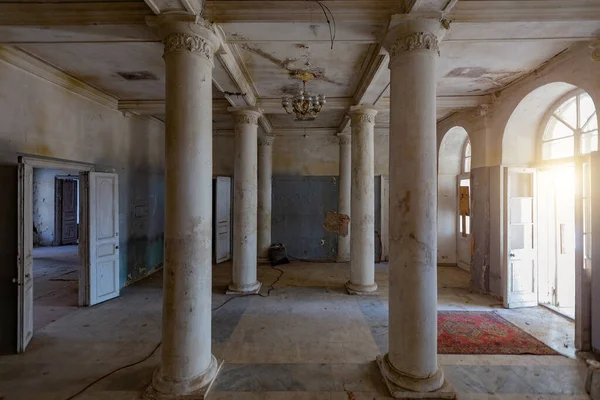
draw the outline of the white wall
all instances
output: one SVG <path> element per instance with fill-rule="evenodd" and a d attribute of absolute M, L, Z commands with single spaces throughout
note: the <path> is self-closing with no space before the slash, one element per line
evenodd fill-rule
<path fill-rule="evenodd" d="M 0 60 L 0 162 L 7 164 L 16 164 L 18 155 L 23 154 L 89 163 L 114 169 L 119 174 L 120 188 L 120 221 L 121 283 L 138 278 L 162 263 L 163 210 L 164 124 L 144 117 L 126 117 L 116 110 L 109 108 L 87 99 L 5 62 Z M 146 213 L 140 212 L 139 207 L 145 207 Z"/>
<path fill-rule="evenodd" d="M 73 172 L 57 170 L 41 169 L 35 168 L 33 175 L 33 241 L 34 247 L 39 246 L 51 246 L 54 244 L 55 222 L 55 178 L 59 175 L 66 176 Z"/>

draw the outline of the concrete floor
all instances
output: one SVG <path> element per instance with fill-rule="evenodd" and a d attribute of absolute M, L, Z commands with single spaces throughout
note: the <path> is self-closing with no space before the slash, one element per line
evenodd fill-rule
<path fill-rule="evenodd" d="M 255 296 L 235 299 L 213 313 L 213 353 L 226 362 L 208 398 L 212 400 L 234 399 L 239 400 L 357 400 L 386 399 L 387 393 L 373 360 L 377 354 L 387 349 L 387 264 L 379 264 L 376 269 L 379 295 L 374 297 L 347 296 L 343 287 L 349 273 L 347 264 L 322 264 L 298 262 L 281 267 L 285 273 L 268 299 Z M 37 331 L 26 354 L 0 357 L 0 392 L 8 399 L 65 400 L 110 371 L 142 359 L 150 354 L 160 341 L 161 299 L 161 273 L 156 274 L 123 290 L 121 297 L 91 308 L 80 308 Z M 583 362 L 573 358 L 573 323 L 544 308 L 504 310 L 494 298 L 473 293 L 468 288 L 469 274 L 456 268 L 441 267 L 439 271 L 439 305 L 444 310 L 496 310 L 509 320 L 567 356 L 504 356 L 440 355 L 439 361 L 460 399 L 535 399 L 588 398 L 584 391 L 585 367 Z M 160 357 L 158 351 L 146 361 L 119 371 L 93 385 L 75 399 L 82 400 L 121 400 L 138 398 L 138 393 L 146 387 Z M 229 299 L 224 292 L 230 276 L 231 263 L 214 266 L 213 310 Z M 280 273 L 266 265 L 259 267 L 259 278 L 263 283 L 263 294 Z"/>
<path fill-rule="evenodd" d="M 78 306 L 78 279 L 79 261 L 77 244 L 67 246 L 45 247 L 34 248 L 33 253 L 34 299 L 34 332 L 55 321 L 77 310 Z"/>

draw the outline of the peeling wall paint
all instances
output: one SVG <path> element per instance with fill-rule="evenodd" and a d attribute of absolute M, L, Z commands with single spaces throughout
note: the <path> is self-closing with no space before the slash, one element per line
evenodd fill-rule
<path fill-rule="evenodd" d="M 58 159 L 96 164 L 103 167 L 114 168 L 119 175 L 120 236 L 120 282 L 122 286 L 130 280 L 144 275 L 162 264 L 163 205 L 164 179 L 164 124 L 148 118 L 135 116 L 128 118 L 121 113 L 74 94 L 67 90 L 0 61 L 0 113 L 3 123 L 0 132 L 0 162 L 13 165 L 17 162 L 17 154 L 52 157 Z M 149 211 L 154 203 L 155 214 L 142 215 L 139 202 L 147 202 Z"/>

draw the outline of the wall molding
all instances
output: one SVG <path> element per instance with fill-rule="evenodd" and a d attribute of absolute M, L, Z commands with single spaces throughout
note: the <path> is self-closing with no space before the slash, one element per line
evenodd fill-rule
<path fill-rule="evenodd" d="M 8 46 L 0 46 L 0 59 L 8 64 L 30 73 L 40 78 L 55 84 L 85 98 L 115 110 L 118 110 L 118 99 L 78 79 L 73 77 L 54 66 L 45 62 L 34 56 L 16 47 Z"/>

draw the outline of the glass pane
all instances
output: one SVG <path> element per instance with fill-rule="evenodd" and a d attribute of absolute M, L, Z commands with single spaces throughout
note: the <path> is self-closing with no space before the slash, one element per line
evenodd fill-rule
<path fill-rule="evenodd" d="M 588 162 L 584 162 L 582 166 L 583 178 L 582 176 L 583 188 L 583 198 L 587 198 L 591 196 L 591 188 L 590 163 Z"/>
<path fill-rule="evenodd" d="M 459 233 L 463 234 L 463 217 L 461 216 L 459 216 Z"/>
<path fill-rule="evenodd" d="M 574 156 L 574 139 L 575 138 L 571 137 L 566 138 L 554 141 L 543 143 L 542 153 L 543 159 L 556 159 L 561 158 L 570 157 Z"/>
<path fill-rule="evenodd" d="M 465 219 L 466 217 L 466 234 L 469 235 L 470 233 L 470 216 L 466 216 Z"/>
<path fill-rule="evenodd" d="M 598 130 L 588 133 L 582 134 L 581 139 L 581 154 L 587 154 L 593 151 L 598 151 Z"/>
<path fill-rule="evenodd" d="M 468 142 L 466 147 L 465 150 L 465 157 L 470 157 L 471 155 L 471 146 L 470 142 Z"/>
<path fill-rule="evenodd" d="M 580 123 L 583 125 L 590 117 L 595 111 L 594 103 L 590 96 L 586 92 L 580 96 Z"/>
<path fill-rule="evenodd" d="M 511 172 L 509 179 L 510 185 L 509 189 L 510 197 L 533 197 L 533 178 L 532 174 L 528 173 Z"/>
<path fill-rule="evenodd" d="M 510 214 L 511 216 L 510 220 L 511 224 L 528 223 L 533 223 L 533 198 L 510 198 Z"/>
<path fill-rule="evenodd" d="M 533 249 L 533 224 L 526 224 L 524 225 L 511 225 L 510 230 L 511 239 L 510 240 L 511 250 L 529 250 Z"/>
<path fill-rule="evenodd" d="M 471 157 L 467 157 L 465 158 L 464 167 L 464 172 L 470 172 L 471 170 Z"/>
<path fill-rule="evenodd" d="M 575 96 L 564 103 L 556 110 L 554 114 L 558 116 L 573 128 L 577 128 L 577 102 Z"/>
<path fill-rule="evenodd" d="M 591 232 L 591 198 L 587 198 L 583 200 L 583 223 L 584 221 L 583 227 L 584 233 L 588 233 Z"/>
<path fill-rule="evenodd" d="M 585 124 L 583 128 L 582 129 L 583 132 L 587 132 L 595 130 L 598 130 L 598 120 L 597 113 L 595 113 L 587 120 L 583 120 L 582 123 Z"/>
<path fill-rule="evenodd" d="M 461 187 L 465 187 L 470 186 L 470 179 L 461 179 L 459 184 Z"/>
<path fill-rule="evenodd" d="M 592 254 L 591 241 L 591 235 L 589 234 L 585 234 L 583 235 L 584 253 L 584 258 L 587 259 L 591 259 Z"/>
<path fill-rule="evenodd" d="M 553 116 L 552 116 L 547 124 L 543 139 L 544 141 L 566 137 L 574 135 L 574 131 Z"/>

